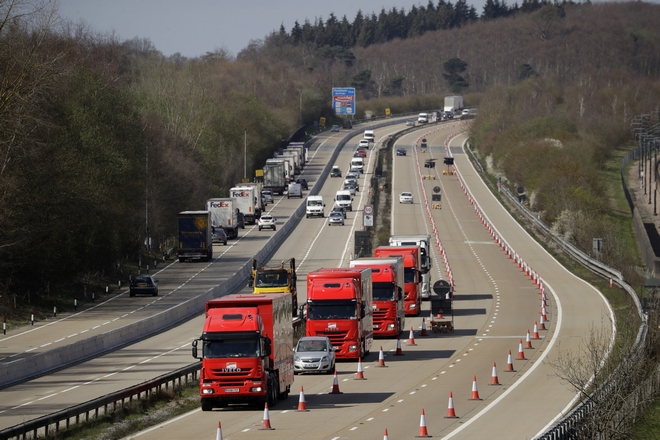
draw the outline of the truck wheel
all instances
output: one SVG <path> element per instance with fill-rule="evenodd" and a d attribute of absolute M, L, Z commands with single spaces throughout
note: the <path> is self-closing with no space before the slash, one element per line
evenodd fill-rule
<path fill-rule="evenodd" d="M 277 230 L 276 229 L 275 225 L 274 227 L 273 225 L 273 231 Z"/>
<path fill-rule="evenodd" d="M 211 399 L 207 398 L 203 398 L 202 400 L 201 398 L 201 407 L 202 411 L 210 411 L 213 409 L 213 405 Z"/>
<path fill-rule="evenodd" d="M 178 260 L 180 260 L 178 261 L 182 263 L 186 260 L 185 259 L 180 257 Z"/>
<path fill-rule="evenodd" d="M 130 292 L 129 295 L 131 297 L 135 297 L 135 293 L 134 292 Z"/>

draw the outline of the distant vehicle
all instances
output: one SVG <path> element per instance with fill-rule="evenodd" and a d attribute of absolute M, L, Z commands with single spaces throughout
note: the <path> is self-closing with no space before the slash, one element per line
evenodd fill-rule
<path fill-rule="evenodd" d="M 355 153 L 361 157 L 366 158 L 367 154 L 365 149 L 361 148 L 358 148 Z"/>
<path fill-rule="evenodd" d="M 350 182 L 344 184 L 343 189 L 349 191 L 351 195 L 355 195 L 357 188 L 355 184 L 356 183 Z"/>
<path fill-rule="evenodd" d="M 341 170 L 338 166 L 333 166 L 333 167 L 330 173 L 330 177 L 342 177 Z"/>
<path fill-rule="evenodd" d="M 303 198 L 302 187 L 303 186 L 299 183 L 290 183 L 288 186 L 287 198 L 296 197 L 298 197 Z"/>
<path fill-rule="evenodd" d="M 258 221 L 258 228 L 260 232 L 263 228 L 271 229 L 274 231 L 276 230 L 276 220 L 272 215 L 268 214 L 263 214 L 259 220 Z"/>
<path fill-rule="evenodd" d="M 444 118 L 447 119 L 453 119 L 453 112 L 449 111 L 445 111 L 444 114 Z"/>
<path fill-rule="evenodd" d="M 344 190 L 340 190 L 336 192 L 335 201 L 335 205 L 343 208 L 352 212 L 353 208 L 352 203 L 353 199 L 349 191 Z"/>
<path fill-rule="evenodd" d="M 339 132 L 340 130 L 338 125 L 332 125 L 331 130 L 329 131 L 334 132 Z"/>
<path fill-rule="evenodd" d="M 413 203 L 413 197 L 412 193 L 408 192 L 402 192 L 399 197 L 400 204 L 401 203 Z"/>
<path fill-rule="evenodd" d="M 134 297 L 137 294 L 146 294 L 154 296 L 158 296 L 158 288 L 157 286 L 158 280 L 155 280 L 152 276 L 146 275 L 139 275 L 132 278 L 130 282 L 129 295 L 130 297 Z"/>
<path fill-rule="evenodd" d="M 223 245 L 227 245 L 228 238 L 226 233 L 224 229 L 220 227 L 214 228 L 216 227 L 212 227 L 212 239 L 213 243 L 222 243 Z"/>
<path fill-rule="evenodd" d="M 416 121 L 413 119 L 409 119 L 407 120 L 406 121 L 406 126 L 414 126 L 416 125 Z"/>
<path fill-rule="evenodd" d="M 316 196 L 308 196 L 306 204 L 306 218 L 309 218 L 311 216 L 316 216 L 325 217 L 325 204 L 322 196 Z"/>
<path fill-rule="evenodd" d="M 328 217 L 328 224 L 331 225 L 344 225 L 344 215 L 338 212 L 334 211 L 331 211 Z"/>
<path fill-rule="evenodd" d="M 396 155 L 399 156 L 406 156 L 407 152 L 405 148 L 398 148 L 396 151 Z"/>
<path fill-rule="evenodd" d="M 427 113 L 420 113 L 418 116 L 417 122 L 421 124 L 424 124 L 428 122 L 429 118 Z"/>
<path fill-rule="evenodd" d="M 296 183 L 300 184 L 303 190 L 308 190 L 308 183 L 306 179 L 304 178 L 298 178 L 296 181 Z"/>
<path fill-rule="evenodd" d="M 351 163 L 350 164 L 351 168 L 355 168 L 359 170 L 361 174 L 363 171 L 364 173 L 364 158 L 360 156 L 361 157 L 355 157 L 351 159 Z"/>
<path fill-rule="evenodd" d="M 342 127 L 345 129 L 352 129 L 353 127 L 352 121 L 350 120 L 344 120 L 342 123 Z"/>
<path fill-rule="evenodd" d="M 344 218 L 345 220 L 346 218 L 346 211 L 347 209 L 345 207 L 337 205 L 336 205 L 332 208 L 331 212 L 337 212 L 341 213 Z"/>
<path fill-rule="evenodd" d="M 358 144 L 358 148 L 364 148 L 368 149 L 369 147 L 369 141 L 366 139 L 361 139 Z"/>
<path fill-rule="evenodd" d="M 264 189 L 262 192 L 262 197 L 263 195 L 267 203 L 273 203 L 274 201 L 273 193 L 271 189 Z"/>
<path fill-rule="evenodd" d="M 374 130 L 365 130 L 364 133 L 363 138 L 368 141 L 371 142 L 375 142 L 375 134 Z"/>
<path fill-rule="evenodd" d="M 212 215 L 210 211 L 183 211 L 178 214 L 178 246 L 177 255 L 179 262 L 183 262 L 187 260 L 194 260 L 211 261 L 213 258 L 212 233 Z"/>
<path fill-rule="evenodd" d="M 303 337 L 299 339 L 294 351 L 294 374 L 306 372 L 323 372 L 330 375 L 334 372 L 336 359 L 333 347 L 328 337 Z"/>
<path fill-rule="evenodd" d="M 446 96 L 444 99 L 444 106 L 443 110 L 447 119 L 451 119 L 455 115 L 460 115 L 464 107 L 464 102 L 462 96 Z"/>
<path fill-rule="evenodd" d="M 424 139 L 422 139 L 420 146 L 420 148 L 424 149 L 427 148 L 427 141 L 424 137 Z"/>
<path fill-rule="evenodd" d="M 462 114 L 463 115 L 469 115 L 470 113 L 471 112 L 467 109 L 463 109 Z"/>

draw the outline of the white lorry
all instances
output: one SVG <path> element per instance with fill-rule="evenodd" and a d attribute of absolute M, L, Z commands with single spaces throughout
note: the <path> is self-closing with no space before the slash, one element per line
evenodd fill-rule
<path fill-rule="evenodd" d="M 335 205 L 343 208 L 348 211 L 353 211 L 352 207 L 352 203 L 353 199 L 349 190 L 340 190 L 336 192 L 335 201 Z"/>
<path fill-rule="evenodd" d="M 464 107 L 463 98 L 462 96 L 448 96 L 444 98 L 444 114 L 445 118 L 450 119 L 457 115 L 460 115 Z"/>
<path fill-rule="evenodd" d="M 245 223 L 255 225 L 257 218 L 257 212 L 259 209 L 261 195 L 257 192 L 257 188 L 253 186 L 239 186 L 237 187 L 230 188 L 230 197 L 236 199 L 236 206 L 241 213 L 243 213 Z"/>
<path fill-rule="evenodd" d="M 300 151 L 301 161 L 302 166 L 304 167 L 308 161 L 308 153 L 307 155 L 308 150 L 305 146 L 305 142 L 293 142 L 289 143 L 286 149 L 288 150 L 293 149 L 297 149 Z"/>
<path fill-rule="evenodd" d="M 284 149 L 286 150 L 283 150 L 281 155 L 277 156 L 279 157 L 283 157 L 287 158 L 289 157 L 293 157 L 294 174 L 298 175 L 299 174 L 300 174 L 302 170 L 302 166 L 300 158 L 300 152 L 294 149 L 290 150 L 288 149 Z"/>
<path fill-rule="evenodd" d="M 275 193 L 282 195 L 287 187 L 287 186 L 290 181 L 290 174 L 291 174 L 289 161 L 280 158 L 274 159 L 267 159 L 264 169 L 264 188 L 269 188 Z"/>
<path fill-rule="evenodd" d="M 211 221 L 212 227 L 224 229 L 228 238 L 232 239 L 237 237 L 239 226 L 236 199 L 232 198 L 212 198 L 207 200 L 205 209 L 211 213 Z"/>
<path fill-rule="evenodd" d="M 286 155 L 282 154 L 284 155 L 279 155 L 275 158 L 278 160 L 283 160 L 287 162 L 288 162 L 288 174 L 287 172 L 288 181 L 291 182 L 295 181 L 296 167 L 295 161 L 295 157 L 292 155 Z"/>
<path fill-rule="evenodd" d="M 308 196 L 306 204 L 306 218 L 309 218 L 311 216 L 316 216 L 325 217 L 325 205 L 323 201 L 323 196 Z"/>
<path fill-rule="evenodd" d="M 430 254 L 431 236 L 426 234 L 422 234 L 418 235 L 395 235 L 390 237 L 389 242 L 390 246 L 420 246 L 420 271 L 422 275 L 422 298 L 426 299 L 430 298 L 431 292 L 431 277 L 430 270 L 432 266 L 432 261 Z"/>
<path fill-rule="evenodd" d="M 429 118 L 427 113 L 420 113 L 418 116 L 417 122 L 421 124 L 424 124 L 429 122 Z"/>

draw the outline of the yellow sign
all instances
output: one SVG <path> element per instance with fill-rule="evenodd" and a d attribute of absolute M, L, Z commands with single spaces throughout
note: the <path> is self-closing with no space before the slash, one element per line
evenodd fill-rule
<path fill-rule="evenodd" d="M 256 169 L 255 172 L 255 176 L 258 177 L 263 177 L 264 173 L 263 174 L 263 169 Z"/>
<path fill-rule="evenodd" d="M 390 108 L 386 108 L 385 111 L 386 116 L 390 116 L 391 115 L 390 110 Z"/>
<path fill-rule="evenodd" d="M 322 127 L 326 126 L 325 125 L 326 119 L 325 117 L 321 117 L 319 120 L 319 125 Z"/>
<path fill-rule="evenodd" d="M 242 183 L 249 183 L 250 181 L 250 179 L 246 178 L 242 178 Z"/>

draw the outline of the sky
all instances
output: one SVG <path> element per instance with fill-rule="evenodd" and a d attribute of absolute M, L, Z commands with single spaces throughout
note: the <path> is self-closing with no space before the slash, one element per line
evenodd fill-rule
<path fill-rule="evenodd" d="M 383 8 L 388 11 L 395 7 L 409 11 L 413 5 L 427 5 L 429 0 L 334 0 L 325 2 L 309 0 L 99 0 L 58 0 L 60 15 L 73 23 L 84 22 L 98 33 L 113 33 L 121 40 L 128 40 L 135 37 L 149 39 L 157 50 L 168 56 L 178 53 L 191 59 L 219 49 L 224 49 L 235 55 L 247 46 L 251 40 L 263 39 L 273 31 L 278 31 L 281 24 L 289 33 L 296 20 L 302 25 L 306 19 L 313 23 L 316 17 L 327 19 L 332 12 L 339 20 L 345 15 L 351 23 L 360 9 L 363 14 L 379 13 Z M 486 0 L 468 0 L 468 4 L 474 6 L 480 15 Z"/>

